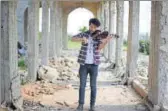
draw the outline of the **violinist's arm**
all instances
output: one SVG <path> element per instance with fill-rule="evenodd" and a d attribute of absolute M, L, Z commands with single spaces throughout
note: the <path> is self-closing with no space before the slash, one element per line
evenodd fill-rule
<path fill-rule="evenodd" d="M 102 50 L 110 40 L 112 37 L 108 36 L 110 37 L 108 37 L 105 39 L 101 40 L 101 44 L 99 44 L 98 49 L 98 50 Z"/>

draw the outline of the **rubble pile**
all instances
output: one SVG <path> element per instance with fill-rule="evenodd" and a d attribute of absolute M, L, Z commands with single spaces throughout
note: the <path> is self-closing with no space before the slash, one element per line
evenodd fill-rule
<path fill-rule="evenodd" d="M 38 71 L 38 75 L 39 79 L 48 80 L 52 82 L 54 82 L 56 80 L 66 81 L 67 80 L 78 80 L 78 71 L 79 65 L 76 61 L 76 59 L 61 57 L 56 60 L 58 61 L 56 61 L 52 59 L 50 60 L 49 65 L 50 66 L 40 66 L 39 70 Z"/>
<path fill-rule="evenodd" d="M 138 75 L 143 77 L 148 78 L 148 63 L 144 61 L 140 61 L 139 63 L 138 61 L 138 66 L 137 71 Z"/>
<path fill-rule="evenodd" d="M 41 94 L 50 95 L 52 95 L 56 92 L 60 90 L 64 90 L 69 89 L 72 87 L 69 85 L 57 85 L 50 83 L 47 81 L 38 81 L 38 82 L 30 84 L 27 84 L 23 86 L 22 90 L 22 94 L 25 94 L 22 96 L 26 95 L 31 97 L 35 97 L 36 95 L 36 97 Z"/>

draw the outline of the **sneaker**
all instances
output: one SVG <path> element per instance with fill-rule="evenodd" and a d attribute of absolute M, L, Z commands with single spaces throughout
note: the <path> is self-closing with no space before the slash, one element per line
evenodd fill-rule
<path fill-rule="evenodd" d="M 77 111 L 83 111 L 83 105 L 81 104 L 79 104 L 76 110 Z"/>
<path fill-rule="evenodd" d="M 91 104 L 90 109 L 89 111 L 95 111 L 95 107 L 96 106 L 92 105 Z"/>

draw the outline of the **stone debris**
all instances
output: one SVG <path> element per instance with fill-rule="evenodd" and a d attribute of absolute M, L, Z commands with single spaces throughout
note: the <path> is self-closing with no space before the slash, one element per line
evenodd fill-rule
<path fill-rule="evenodd" d="M 22 91 L 23 96 L 25 95 L 31 97 L 37 97 L 37 96 L 42 94 L 49 95 L 53 95 L 56 91 L 69 89 L 72 88 L 70 85 L 58 85 L 50 83 L 46 81 L 38 81 L 38 82 L 30 84 L 27 84 L 23 86 Z"/>
<path fill-rule="evenodd" d="M 23 85 L 24 84 L 28 81 L 27 78 L 28 74 L 27 70 L 18 70 L 18 74 L 20 75 L 21 84 Z"/>
<path fill-rule="evenodd" d="M 148 56 L 143 55 L 144 57 L 143 58 L 141 57 L 142 58 L 138 60 L 138 64 L 136 72 L 136 79 L 146 87 L 146 91 L 148 87 L 148 71 L 149 61 L 148 63 L 149 59 Z"/>
<path fill-rule="evenodd" d="M 28 111 L 28 109 L 32 111 L 37 111 L 37 109 L 41 111 L 40 108 L 44 108 L 48 110 L 45 111 L 50 111 L 49 109 L 51 108 L 55 110 L 56 111 L 59 109 L 63 109 L 61 110 L 66 111 L 65 109 L 67 109 L 67 111 L 71 111 L 70 109 L 74 109 L 72 111 L 77 107 L 78 104 L 77 99 L 78 101 L 78 96 L 76 95 L 78 92 L 78 90 L 74 90 L 73 88 L 69 89 L 65 87 L 67 86 L 62 86 L 61 85 L 62 89 L 59 89 L 60 86 L 55 84 L 54 86 L 59 90 L 55 90 L 54 94 L 50 95 L 43 93 L 44 94 L 39 93 L 39 95 L 35 96 L 31 97 L 33 98 L 28 98 L 28 97 L 24 95 L 24 110 Z M 126 110 L 127 111 L 147 111 L 145 110 L 140 110 L 141 109 L 145 109 L 147 108 L 143 106 L 139 106 L 139 104 L 144 104 L 141 102 L 143 102 L 141 98 L 130 88 L 132 87 L 118 86 L 110 86 L 112 87 L 104 88 L 98 88 L 98 95 L 96 107 L 97 107 L 98 111 L 103 111 L 98 106 L 106 105 L 103 107 L 106 108 L 112 104 L 115 106 L 111 107 L 112 109 L 119 105 L 124 106 L 124 105 L 131 106 L 135 106 L 133 107 L 129 109 L 134 109 L 134 107 L 135 107 L 139 110 Z M 39 82 L 37 83 L 31 84 L 31 90 L 34 89 L 32 86 L 33 85 L 41 84 L 40 85 L 41 88 L 45 86 L 45 89 L 47 85 L 50 89 L 50 85 L 54 83 L 43 82 Z M 90 96 L 90 91 L 88 90 L 86 90 L 86 105 L 88 109 L 89 107 Z M 25 87 L 26 89 L 29 88 L 25 85 L 24 89 Z M 120 110 L 116 110 L 118 111 L 122 111 L 122 107 Z M 114 96 L 109 96 L 112 95 Z M 41 98 L 43 99 L 38 99 Z"/>
<path fill-rule="evenodd" d="M 56 81 L 59 75 L 58 71 L 57 70 L 57 69 L 47 66 L 41 66 L 38 70 L 38 79 L 47 80 L 49 80 L 51 82 L 55 81 L 55 79 Z"/>
<path fill-rule="evenodd" d="M 70 80 L 78 80 L 78 69 L 79 65 L 76 61 L 76 59 L 74 59 L 66 57 L 61 57 L 56 60 L 58 61 L 56 61 L 52 59 L 50 61 L 49 66 L 41 66 L 38 71 L 38 75 L 39 79 L 48 80 L 52 82 L 56 81 L 57 80 L 65 81 Z"/>

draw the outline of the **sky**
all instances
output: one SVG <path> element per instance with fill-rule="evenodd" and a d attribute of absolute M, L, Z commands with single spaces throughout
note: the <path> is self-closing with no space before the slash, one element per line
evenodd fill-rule
<path fill-rule="evenodd" d="M 92 13 L 88 10 L 84 8 L 80 8 L 76 9 L 69 14 L 68 19 L 68 28 L 67 32 L 72 35 L 78 33 L 80 28 L 81 27 L 85 26 L 88 27 L 88 23 L 89 19 L 94 17 Z M 139 32 L 142 33 L 148 33 L 150 32 L 150 28 L 151 12 L 151 2 L 149 1 L 141 1 L 140 4 L 140 15 L 139 19 L 140 21 L 139 28 Z M 128 16 L 129 6 L 128 1 L 125 1 L 124 4 L 124 34 L 126 37 L 128 30 Z M 42 12 L 40 8 L 40 19 L 42 15 L 41 12 Z M 41 24 L 40 26 L 40 32 L 41 30 Z M 40 20 L 40 25 L 41 23 L 41 18 Z"/>

